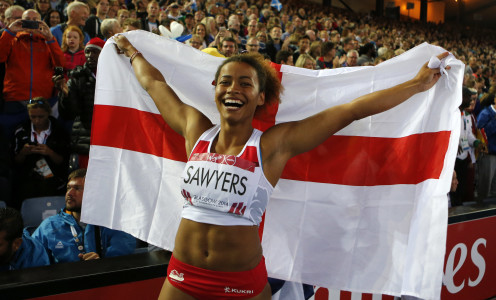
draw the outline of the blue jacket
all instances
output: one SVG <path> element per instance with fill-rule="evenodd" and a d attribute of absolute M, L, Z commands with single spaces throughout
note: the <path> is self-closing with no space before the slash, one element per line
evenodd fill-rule
<path fill-rule="evenodd" d="M 80 261 L 79 254 L 82 253 L 96 252 L 95 235 L 95 230 L 96 226 L 89 224 L 86 225 L 84 231 L 73 216 L 61 210 L 57 215 L 48 218 L 44 220 L 31 236 L 41 242 L 49 254 L 51 263 L 68 262 Z M 99 226 L 101 239 L 102 257 L 108 257 L 132 254 L 136 246 L 136 239 L 130 235 L 121 231 L 114 230 Z"/>
<path fill-rule="evenodd" d="M 490 106 L 483 109 L 480 113 L 478 117 L 477 126 L 480 129 L 484 128 L 488 141 L 489 145 L 488 146 L 489 153 L 496 154 L 496 113 L 492 106 Z"/>
<path fill-rule="evenodd" d="M 0 265 L 0 271 L 13 270 L 17 270 L 29 268 L 49 265 L 50 263 L 49 257 L 45 249 L 41 243 L 34 239 L 30 236 L 28 231 L 24 230 L 21 245 L 14 255 L 13 259 L 6 265 Z"/>

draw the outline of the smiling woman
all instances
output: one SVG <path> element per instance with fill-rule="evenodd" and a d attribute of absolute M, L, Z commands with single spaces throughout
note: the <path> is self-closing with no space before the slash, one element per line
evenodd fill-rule
<path fill-rule="evenodd" d="M 277 183 L 288 160 L 292 157 L 312 149 L 355 120 L 387 110 L 405 101 L 413 95 L 431 88 L 440 77 L 439 69 L 431 69 L 424 65 L 415 78 L 391 88 L 360 97 L 352 102 L 329 108 L 315 115 L 299 121 L 278 124 L 262 132 L 252 127 L 252 122 L 258 109 L 279 100 L 281 87 L 274 70 L 259 56 L 246 54 L 228 58 L 219 66 L 215 76 L 215 102 L 220 115 L 220 124 L 214 126 L 208 118 L 197 109 L 182 102 L 165 81 L 163 77 L 123 35 L 114 37 L 118 47 L 130 59 L 137 79 L 154 101 L 160 113 L 170 127 L 185 138 L 186 151 L 189 158 L 182 176 L 183 180 L 180 187 L 185 203 L 168 271 L 168 277 L 162 289 L 159 299 L 270 299 L 271 295 L 258 230 L 259 225 L 273 189 Z M 440 60 L 446 57 L 446 53 L 439 56 Z"/>

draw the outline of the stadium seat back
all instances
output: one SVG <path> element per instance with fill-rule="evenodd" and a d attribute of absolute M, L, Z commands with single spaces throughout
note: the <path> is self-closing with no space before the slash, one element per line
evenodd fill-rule
<path fill-rule="evenodd" d="M 33 228 L 37 228 L 43 220 L 47 218 L 56 214 L 61 209 L 65 207 L 65 196 L 52 196 L 50 197 L 43 197 L 29 198 L 24 200 L 21 207 L 21 214 L 23 218 L 25 227 Z"/>

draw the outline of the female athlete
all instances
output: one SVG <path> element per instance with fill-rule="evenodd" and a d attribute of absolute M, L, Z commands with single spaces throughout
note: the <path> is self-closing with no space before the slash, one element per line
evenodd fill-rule
<path fill-rule="evenodd" d="M 251 126 L 256 110 L 279 99 L 281 87 L 274 70 L 260 58 L 249 55 L 238 55 L 225 60 L 218 68 L 215 78 L 215 102 L 220 115 L 220 125 L 215 125 L 203 114 L 193 107 L 183 103 L 165 81 L 163 77 L 123 35 L 114 37 L 118 47 L 131 61 L 137 79 L 153 100 L 162 116 L 172 129 L 184 137 L 187 154 L 189 159 L 182 176 L 181 193 L 186 199 L 167 275 L 159 299 L 271 299 L 271 293 L 258 233 L 258 226 L 273 188 L 277 184 L 286 163 L 291 157 L 310 150 L 353 121 L 388 110 L 405 101 L 413 95 L 431 88 L 441 76 L 439 69 L 429 69 L 425 63 L 413 79 L 393 87 L 362 96 L 351 102 L 333 107 L 300 121 L 278 124 L 262 133 Z M 448 53 L 437 56 L 442 60 Z"/>

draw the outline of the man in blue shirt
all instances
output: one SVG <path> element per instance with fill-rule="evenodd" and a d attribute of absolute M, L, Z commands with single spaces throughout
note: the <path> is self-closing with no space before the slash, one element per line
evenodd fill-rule
<path fill-rule="evenodd" d="M 23 221 L 20 213 L 16 210 L 12 208 L 0 208 L 0 271 L 15 270 L 48 265 L 50 264 L 49 257 L 43 246 L 37 241 L 31 238 L 28 232 L 23 230 Z"/>
<path fill-rule="evenodd" d="M 86 172 L 86 169 L 78 169 L 70 174 L 67 187 L 66 198 L 66 207 L 56 215 L 48 218 L 43 221 L 33 234 L 32 237 L 40 241 L 47 250 L 51 263 L 68 262 L 97 259 L 104 257 L 108 257 L 132 254 L 136 246 L 136 239 L 127 233 L 81 222 L 80 219 Z"/>

